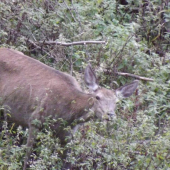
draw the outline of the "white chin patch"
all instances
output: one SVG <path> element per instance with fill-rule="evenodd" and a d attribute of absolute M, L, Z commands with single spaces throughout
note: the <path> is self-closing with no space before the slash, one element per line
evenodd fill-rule
<path fill-rule="evenodd" d="M 96 84 L 92 86 L 92 90 L 94 91 L 98 89 L 99 86 Z"/>
<path fill-rule="evenodd" d="M 120 100 L 117 96 L 116 98 L 116 102 L 117 104 Z"/>

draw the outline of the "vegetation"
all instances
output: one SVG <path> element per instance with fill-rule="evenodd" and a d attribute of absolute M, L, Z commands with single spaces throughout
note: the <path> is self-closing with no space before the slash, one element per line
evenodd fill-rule
<path fill-rule="evenodd" d="M 28 55 L 37 59 L 46 64 L 62 71 L 70 72 L 82 85 L 83 69 L 89 62 L 94 66 L 99 78 L 100 84 L 108 88 L 116 88 L 128 82 L 132 81 L 134 77 L 119 76 L 117 72 L 123 72 L 150 78 L 154 81 L 147 81 L 141 80 L 140 85 L 135 95 L 130 98 L 118 103 L 117 111 L 117 119 L 110 122 L 91 121 L 82 126 L 76 134 L 73 134 L 70 141 L 65 148 L 62 147 L 59 140 L 53 136 L 48 126 L 38 135 L 36 144 L 30 160 L 30 169 L 61 169 L 63 164 L 62 154 L 66 148 L 70 148 L 70 152 L 67 157 L 67 161 L 72 162 L 72 169 L 123 170 L 166 170 L 170 169 L 170 62 L 170 12 L 169 8 L 170 4 L 169 0 L 128 0 L 124 1 L 116 0 L 57 0 L 16 0 L 12 1 L 8 0 L 0 0 L 0 47 L 8 47 L 19 50 Z M 14 128 L 14 124 L 9 126 L 1 116 L 0 130 L 0 169 L 5 170 L 22 169 L 25 152 L 25 146 L 28 129 L 24 130 L 20 127 Z M 46 43 L 46 41 L 66 42 L 89 41 L 89 40 L 102 41 L 106 41 L 106 44 L 90 44 L 65 46 Z M 71 127 L 66 127 L 69 131 Z"/>

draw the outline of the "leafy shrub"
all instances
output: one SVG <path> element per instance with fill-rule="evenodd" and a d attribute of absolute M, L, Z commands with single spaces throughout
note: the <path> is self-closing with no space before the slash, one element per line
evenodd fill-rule
<path fill-rule="evenodd" d="M 106 87 L 115 88 L 128 82 L 133 78 L 128 77 L 118 76 L 116 72 L 125 72 L 147 77 L 154 78 L 153 82 L 140 81 L 140 86 L 135 95 L 130 98 L 118 103 L 117 112 L 118 118 L 112 122 L 105 123 L 97 121 L 91 121 L 82 126 L 79 131 L 71 136 L 70 141 L 64 149 L 61 145 L 59 141 L 54 137 L 49 129 L 39 133 L 37 137 L 37 142 L 30 160 L 30 169 L 61 169 L 63 162 L 61 155 L 67 147 L 72 151 L 68 155 L 66 160 L 72 163 L 72 169 L 129 169 L 146 169 L 150 170 L 154 169 L 161 170 L 170 168 L 170 135 L 169 131 L 170 127 L 170 107 L 169 103 L 170 95 L 170 86 L 169 21 L 169 1 L 167 0 L 161 2 L 156 0 L 146 1 L 140 0 L 136 1 L 128 0 L 126 5 L 121 5 L 120 2 L 115 0 L 81 1 L 76 0 L 72 1 L 65 0 L 61 1 L 47 0 L 32 0 L 26 1 L 16 0 L 14 1 L 0 1 L 0 46 L 14 48 L 45 63 L 57 69 L 69 72 L 75 75 L 80 80 L 82 76 L 83 69 L 89 61 L 95 66 L 100 82 Z M 25 153 L 25 147 L 27 132 L 19 127 L 15 130 L 4 123 L 1 123 L 0 150 L 0 169 L 21 169 Z M 65 47 L 58 45 L 45 44 L 45 41 L 72 42 L 77 41 L 87 41 L 90 40 L 104 40 L 108 43 L 104 45 L 93 45 L 73 46 Z"/>

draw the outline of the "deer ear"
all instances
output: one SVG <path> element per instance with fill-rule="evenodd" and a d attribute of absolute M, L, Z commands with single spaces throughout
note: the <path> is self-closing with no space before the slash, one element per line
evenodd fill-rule
<path fill-rule="evenodd" d="M 86 67 L 85 71 L 84 78 L 86 84 L 89 89 L 93 91 L 97 90 L 99 86 L 98 87 L 96 76 L 92 69 L 91 65 L 90 64 Z"/>
<path fill-rule="evenodd" d="M 126 85 L 121 87 L 117 89 L 116 90 L 116 96 L 119 98 L 125 98 L 131 96 L 133 93 L 137 88 L 139 82 L 140 81 L 136 80 L 131 83 L 130 84 L 126 84 Z"/>

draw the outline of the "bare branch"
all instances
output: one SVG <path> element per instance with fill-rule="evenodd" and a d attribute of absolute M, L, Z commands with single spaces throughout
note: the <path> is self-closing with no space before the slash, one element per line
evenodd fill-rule
<path fill-rule="evenodd" d="M 128 76 L 133 77 L 137 79 L 148 81 L 154 81 L 154 79 L 149 78 L 136 75 L 128 73 L 119 72 L 115 72 L 119 75 L 124 76 Z"/>
<path fill-rule="evenodd" d="M 103 41 L 81 41 L 69 43 L 66 43 L 54 41 L 41 41 L 38 43 L 42 43 L 48 45 L 55 45 L 66 46 L 79 45 L 94 44 L 104 44 L 107 42 Z"/>

